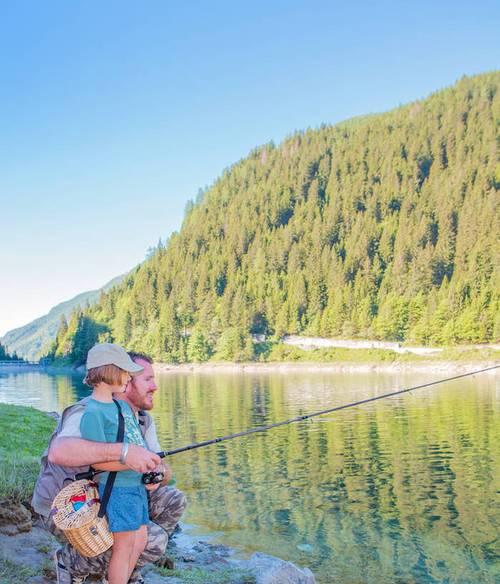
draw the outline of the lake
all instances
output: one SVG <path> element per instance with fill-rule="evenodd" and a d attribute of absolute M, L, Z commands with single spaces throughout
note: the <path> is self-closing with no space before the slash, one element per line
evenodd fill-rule
<path fill-rule="evenodd" d="M 217 540 L 247 552 L 261 550 L 311 568 L 320 583 L 366 584 L 423 583 L 476 584 L 500 581 L 499 544 L 500 375 L 486 373 L 373 403 L 174 456 L 170 460 L 178 485 L 189 497 L 189 509 L 184 519 L 201 533 L 216 533 Z M 445 377 L 446 373 L 351 373 L 311 372 L 239 373 L 218 371 L 214 373 L 159 373 L 154 415 L 164 450 L 262 425 Z M 0 372 L 0 401 L 59 411 L 88 392 L 79 376 Z"/>

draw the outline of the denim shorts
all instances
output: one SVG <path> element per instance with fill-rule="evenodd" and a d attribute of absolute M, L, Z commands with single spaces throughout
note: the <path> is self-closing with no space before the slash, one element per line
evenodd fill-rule
<path fill-rule="evenodd" d="M 133 531 L 138 530 L 141 525 L 147 525 L 149 521 L 148 501 L 145 487 L 141 485 L 128 487 L 113 487 L 107 506 L 106 513 L 110 530 L 112 532 Z M 105 484 L 99 485 L 99 494 L 102 500 Z"/>

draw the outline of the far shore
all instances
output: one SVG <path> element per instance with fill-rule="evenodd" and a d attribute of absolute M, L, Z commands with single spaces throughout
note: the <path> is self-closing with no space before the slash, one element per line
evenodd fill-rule
<path fill-rule="evenodd" d="M 351 372 L 368 373 L 382 372 L 386 373 L 409 372 L 421 373 L 426 371 L 433 372 L 454 373 L 458 374 L 495 367 L 500 367 L 500 356 L 498 360 L 471 361 L 437 360 L 378 362 L 351 362 L 347 361 L 329 362 L 308 362 L 304 361 L 296 362 L 222 362 L 186 363 L 179 364 L 156 362 L 152 365 L 157 373 L 167 373 L 246 374 L 278 373 L 282 374 L 297 373 L 347 373 Z M 84 374 L 86 369 L 82 366 L 77 368 L 67 366 L 46 366 L 4 367 L 0 366 L 0 373 L 22 373 L 41 372 L 51 374 Z M 496 370 L 490 372 L 496 374 Z"/>
<path fill-rule="evenodd" d="M 459 374 L 484 369 L 491 367 L 500 366 L 500 359 L 496 361 L 490 359 L 483 361 L 471 361 L 433 360 L 417 361 L 371 362 L 253 362 L 242 363 L 222 362 L 188 363 L 181 364 L 163 363 L 154 363 L 155 371 L 165 373 L 245 373 L 251 374 L 262 373 L 281 373 L 285 374 L 296 372 L 368 372 L 421 372 L 430 371 L 447 373 L 451 372 Z"/>
<path fill-rule="evenodd" d="M 38 372 L 58 374 L 64 373 L 71 374 L 84 373 L 84 368 L 77 367 L 73 367 L 69 365 L 54 365 L 32 364 L 27 365 L 0 365 L 0 372 L 5 373 L 19 373 Z"/>
<path fill-rule="evenodd" d="M 393 373 L 404 372 L 422 373 L 427 371 L 439 373 L 458 374 L 500 366 L 500 345 L 476 345 L 434 348 L 414 347 L 411 352 L 407 352 L 407 348 L 399 349 L 377 346 L 367 347 L 368 341 L 327 341 L 345 344 L 337 347 L 311 347 L 283 345 L 277 346 L 277 355 L 272 353 L 266 356 L 269 360 L 238 362 L 211 360 L 199 363 L 192 362 L 178 364 L 158 361 L 154 365 L 155 370 L 162 373 L 216 373 L 247 374 L 309 372 L 339 373 L 360 372 L 372 373 L 377 372 Z M 7 373 L 41 372 L 52 374 L 84 374 L 85 366 L 74 367 L 68 364 L 54 364 L 0 365 L 0 372 Z M 300 338 L 301 344 L 305 340 L 318 342 L 323 339 L 308 339 Z M 289 343 L 294 343 L 298 340 L 290 338 Z M 351 346 L 344 346 L 348 342 Z"/>

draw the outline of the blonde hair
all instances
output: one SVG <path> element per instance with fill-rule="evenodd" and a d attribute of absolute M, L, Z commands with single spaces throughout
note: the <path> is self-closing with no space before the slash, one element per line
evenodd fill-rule
<path fill-rule="evenodd" d="M 128 378 L 129 374 L 127 372 L 113 364 L 109 364 L 89 369 L 83 381 L 92 388 L 96 387 L 100 383 L 105 383 L 109 385 L 117 385 L 124 384 Z"/>

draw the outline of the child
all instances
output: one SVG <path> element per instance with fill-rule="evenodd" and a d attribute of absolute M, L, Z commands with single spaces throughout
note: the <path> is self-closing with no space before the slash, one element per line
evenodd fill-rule
<path fill-rule="evenodd" d="M 126 468 L 124 464 L 107 463 L 93 466 L 97 469 L 118 471 L 106 510 L 109 526 L 114 538 L 108 573 L 109 584 L 126 584 L 147 542 L 147 531 L 146 526 L 149 521 L 147 497 L 141 474 Z M 101 343 L 91 348 L 87 357 L 87 372 L 85 383 L 94 389 L 80 423 L 81 438 L 101 442 L 116 442 L 119 418 L 117 405 L 113 401 L 113 394 L 124 392 L 130 376 L 141 372 L 143 368 L 132 361 L 124 349 L 120 346 L 109 343 Z M 146 447 L 136 418 L 128 404 L 120 399 L 120 405 L 125 423 L 124 445 L 120 462 L 125 463 L 129 443 Z M 99 474 L 99 492 L 102 499 L 109 472 Z"/>

